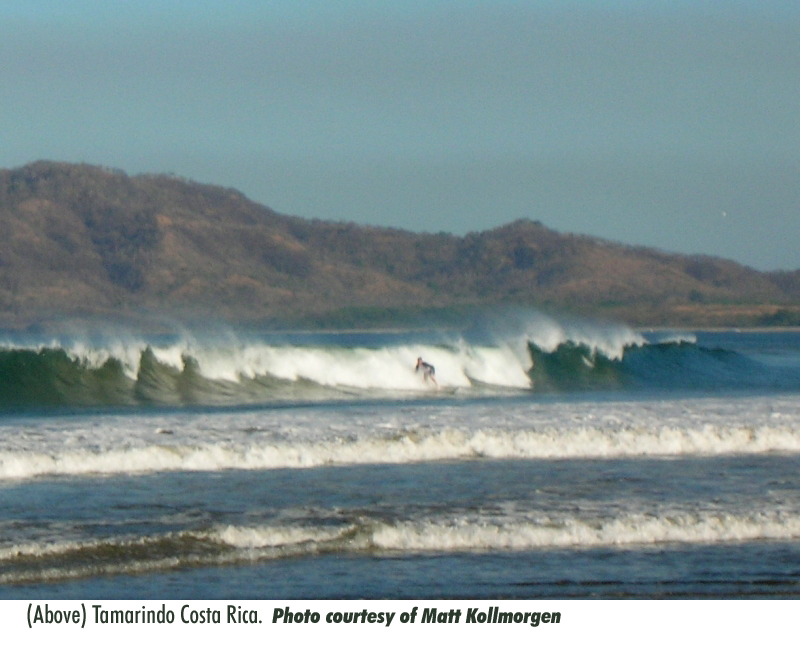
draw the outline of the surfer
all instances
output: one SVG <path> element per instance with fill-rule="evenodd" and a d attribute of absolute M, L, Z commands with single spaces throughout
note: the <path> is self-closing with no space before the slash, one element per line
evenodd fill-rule
<path fill-rule="evenodd" d="M 434 366 L 424 361 L 420 356 L 417 360 L 415 371 L 418 372 L 422 369 L 423 376 L 426 382 L 429 379 L 438 387 L 435 377 L 435 370 Z"/>

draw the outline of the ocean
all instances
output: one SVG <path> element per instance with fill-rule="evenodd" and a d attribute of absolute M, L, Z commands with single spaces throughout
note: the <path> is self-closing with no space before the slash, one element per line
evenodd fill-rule
<path fill-rule="evenodd" d="M 0 597 L 10 599 L 515 599 L 791 598 L 800 595 L 800 332 L 638 331 L 621 324 L 576 320 L 516 311 L 479 319 L 460 329 L 323 333 L 219 330 L 146 336 L 110 328 L 102 333 L 0 334 Z M 419 357 L 435 367 L 435 382 L 414 370 Z"/>

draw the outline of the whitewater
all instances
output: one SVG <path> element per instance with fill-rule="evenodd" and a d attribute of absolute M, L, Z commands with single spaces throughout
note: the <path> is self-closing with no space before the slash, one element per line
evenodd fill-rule
<path fill-rule="evenodd" d="M 614 326 L 588 328 L 584 323 L 564 324 L 548 318 L 536 322 L 491 321 L 478 330 L 345 334 L 283 333 L 253 335 L 227 331 L 201 335 L 186 333 L 145 337 L 132 334 L 72 335 L 41 340 L 22 335 L 0 336 L 0 405 L 6 408 L 55 405 L 194 404 L 220 405 L 285 401 L 325 400 L 338 397 L 387 397 L 431 395 L 431 386 L 412 369 L 420 356 L 437 368 L 437 384 L 445 395 L 464 391 L 473 396 L 483 390 L 530 390 L 533 386 L 531 348 L 550 354 L 565 344 L 578 343 L 588 364 L 597 356 L 619 361 L 626 349 L 647 343 L 643 337 L 626 327 Z"/>
<path fill-rule="evenodd" d="M 800 594 L 800 334 L 793 332 L 637 331 L 622 325 L 513 313 L 453 330 L 319 333 L 222 331 L 148 336 L 119 331 L 44 337 L 8 333 L 0 337 L 0 597 L 249 598 L 782 597 Z M 436 384 L 414 370 L 419 356 L 436 367 Z"/>
<path fill-rule="evenodd" d="M 167 471 L 206 471 L 305 468 L 330 465 L 404 463 L 483 458 L 504 459 L 539 459 L 706 456 L 800 451 L 800 398 L 793 396 L 729 400 L 713 398 L 671 400 L 659 402 L 530 403 L 508 398 L 499 413 L 495 403 L 413 404 L 405 407 L 348 405 L 270 411 L 252 411 L 139 414 L 135 417 L 118 414 L 94 414 L 89 421 L 77 416 L 51 417 L 44 426 L 34 417 L 8 417 L 0 426 L 0 479 L 23 479 L 49 475 L 105 475 Z"/>

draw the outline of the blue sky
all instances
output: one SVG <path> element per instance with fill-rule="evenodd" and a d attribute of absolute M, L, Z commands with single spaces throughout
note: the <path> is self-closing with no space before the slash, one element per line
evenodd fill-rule
<path fill-rule="evenodd" d="M 556 229 L 673 251 L 724 256 L 761 269 L 800 269 L 800 4 L 767 0 L 738 1 L 440 0 L 398 2 L 330 1 L 29 0 L 17 3 L 0 0 L 0 166 L 9 169 L 40 158 L 117 167 L 129 173 L 169 172 L 199 181 L 233 187 L 280 212 L 307 217 L 459 234 L 495 227 L 519 218 L 532 218 Z"/>

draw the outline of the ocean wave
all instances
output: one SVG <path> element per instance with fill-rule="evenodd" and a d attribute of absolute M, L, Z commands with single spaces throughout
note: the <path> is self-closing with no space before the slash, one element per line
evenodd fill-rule
<path fill-rule="evenodd" d="M 29 542 L 0 549 L 0 585 L 67 580 L 119 574 L 132 574 L 195 567 L 252 563 L 325 553 L 387 552 L 404 554 L 434 552 L 517 551 L 661 546 L 675 544 L 707 545 L 756 541 L 782 541 L 800 539 L 800 515 L 782 511 L 700 511 L 669 510 L 660 512 L 624 513 L 605 518 L 558 516 L 532 512 L 500 520 L 477 513 L 467 516 L 456 514 L 408 520 L 385 520 L 362 514 L 336 525 L 307 523 L 303 526 L 265 525 L 246 526 L 223 525 L 204 530 L 192 530 L 143 536 L 54 542 Z"/>
<path fill-rule="evenodd" d="M 459 342 L 452 344 L 388 344 L 382 348 L 281 345 L 258 343 L 232 343 L 226 346 L 179 343 L 163 346 L 141 344 L 116 348 L 92 348 L 55 345 L 36 348 L 14 347 L 0 349 L 0 407 L 131 405 L 230 405 L 256 403 L 327 400 L 348 398 L 452 395 L 460 390 L 493 388 L 503 390 L 529 389 L 531 384 L 525 365 L 509 346 L 477 346 Z M 422 356 L 437 367 L 436 384 L 415 372 L 416 359 Z"/>
<path fill-rule="evenodd" d="M 677 543 L 709 544 L 758 540 L 786 540 L 800 537 L 800 517 L 794 514 L 768 513 L 737 514 L 714 512 L 691 513 L 677 511 L 664 514 L 629 514 L 610 519 L 550 518 L 544 516 L 537 520 L 506 523 L 487 521 L 454 520 L 447 523 L 433 521 L 407 522 L 394 525 L 383 525 L 373 533 L 372 542 L 378 549 L 401 551 L 515 550 L 562 548 L 586 548 Z"/>
<path fill-rule="evenodd" d="M 341 436 L 330 434 L 320 439 L 289 438 L 246 441 L 226 439 L 209 442 L 196 437 L 187 442 L 180 437 L 154 441 L 145 437 L 79 449 L 50 445 L 45 450 L 19 449 L 0 450 L 0 480 L 30 479 L 47 475 L 107 475 L 183 471 L 301 469 L 335 465 L 380 464 L 397 464 L 481 458 L 496 459 L 548 459 L 705 456 L 789 452 L 800 453 L 800 425 L 795 417 L 785 420 L 775 416 L 771 423 L 692 421 L 690 417 L 675 421 L 639 418 L 626 422 L 596 422 L 590 417 L 584 420 L 542 423 L 527 427 L 509 427 L 501 429 L 484 424 L 474 428 L 443 425 L 438 429 L 410 425 L 401 429 L 357 432 Z"/>
<path fill-rule="evenodd" d="M 658 389 L 663 390 L 741 388 L 800 389 L 800 361 L 792 367 L 773 366 L 731 349 L 702 346 L 692 334 L 662 334 L 649 338 L 624 326 L 584 322 L 562 322 L 540 316 L 529 320 L 487 325 L 478 331 L 326 336 L 294 334 L 290 343 L 277 336 L 238 336 L 234 334 L 205 338 L 188 335 L 157 339 L 123 336 L 99 339 L 8 340 L 0 346 L 0 411 L 21 408 L 107 406 L 224 406 L 248 404 L 296 403 L 377 398 L 390 399 L 493 396 L 531 392 Z M 414 371 L 418 356 L 436 366 L 436 384 Z"/>

